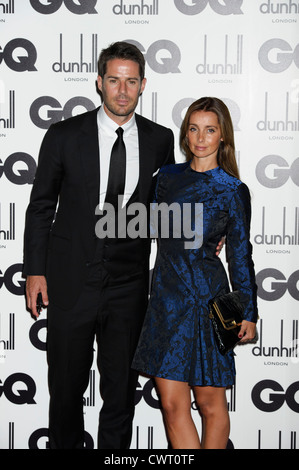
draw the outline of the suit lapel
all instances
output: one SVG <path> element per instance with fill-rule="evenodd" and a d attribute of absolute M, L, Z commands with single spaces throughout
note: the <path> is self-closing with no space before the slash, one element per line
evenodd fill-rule
<path fill-rule="evenodd" d="M 148 202 L 148 195 L 150 191 L 150 187 L 152 183 L 152 176 L 155 171 L 155 153 L 152 146 L 152 129 L 148 126 L 147 121 L 137 114 L 135 116 L 138 129 L 139 147 L 139 190 L 140 202 L 147 204 Z"/>
<path fill-rule="evenodd" d="M 98 108 L 85 115 L 85 119 L 82 125 L 79 140 L 79 148 L 83 171 L 83 175 L 87 196 L 89 200 L 89 204 L 93 215 L 95 214 L 95 208 L 99 201 L 100 168 L 99 161 L 99 145 L 98 138 L 97 115 Z"/>

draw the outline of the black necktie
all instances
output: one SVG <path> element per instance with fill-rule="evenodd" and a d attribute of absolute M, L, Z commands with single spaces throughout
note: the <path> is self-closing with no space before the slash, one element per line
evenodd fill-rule
<path fill-rule="evenodd" d="M 107 188 L 106 197 L 105 201 L 110 203 L 117 207 L 118 195 L 124 196 L 125 183 L 126 165 L 126 150 L 125 145 L 123 139 L 123 130 L 120 126 L 116 131 L 118 136 L 113 146 L 111 154 L 110 163 L 108 182 Z"/>

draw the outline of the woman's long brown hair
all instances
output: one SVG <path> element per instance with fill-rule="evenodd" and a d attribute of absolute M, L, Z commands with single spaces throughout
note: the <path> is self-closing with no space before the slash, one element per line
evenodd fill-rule
<path fill-rule="evenodd" d="M 222 140 L 220 144 L 217 156 L 218 165 L 227 173 L 239 179 L 240 177 L 235 155 L 234 132 L 231 117 L 228 109 L 224 102 L 217 98 L 213 97 L 203 97 L 191 104 L 188 109 L 182 123 L 180 131 L 180 137 L 179 141 L 181 150 L 185 154 L 187 161 L 192 159 L 193 155 L 188 145 L 186 138 L 189 125 L 190 117 L 193 112 L 201 111 L 212 112 L 217 115 L 221 133 Z"/>

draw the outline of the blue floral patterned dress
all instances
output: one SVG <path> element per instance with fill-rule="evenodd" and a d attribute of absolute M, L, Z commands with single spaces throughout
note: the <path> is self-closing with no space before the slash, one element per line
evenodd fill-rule
<path fill-rule="evenodd" d="M 219 167 L 202 173 L 194 171 L 188 162 L 164 167 L 160 170 L 156 190 L 156 201 L 158 205 L 163 202 L 169 205 L 175 202 L 181 206 L 185 203 L 203 203 L 203 241 L 200 247 L 186 248 L 184 235 L 180 238 L 166 237 L 158 236 L 158 249 L 152 284 L 152 290 L 149 304 L 139 342 L 132 365 L 134 369 L 152 376 L 187 382 L 192 386 L 228 386 L 234 383 L 235 373 L 234 354 L 231 350 L 227 355 L 223 356 L 218 352 L 208 314 L 208 302 L 213 296 L 230 291 L 226 271 L 220 259 L 215 253 L 217 244 L 222 236 L 226 234 L 226 250 L 232 288 L 240 291 L 241 301 L 245 305 L 244 319 L 256 322 L 257 316 L 255 276 L 251 254 L 252 250 L 249 237 L 251 211 L 249 190 L 246 185 L 236 178 L 232 177 Z"/>

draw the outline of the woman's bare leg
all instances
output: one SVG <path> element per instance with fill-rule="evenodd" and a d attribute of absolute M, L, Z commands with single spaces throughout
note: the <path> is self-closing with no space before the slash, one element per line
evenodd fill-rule
<path fill-rule="evenodd" d="M 230 423 L 226 397 L 226 389 L 223 387 L 194 387 L 194 393 L 197 404 L 199 407 L 202 418 L 203 429 L 202 438 L 202 449 L 225 449 L 228 441 L 230 429 Z"/>
<path fill-rule="evenodd" d="M 155 378 L 156 383 L 162 406 L 165 425 L 167 434 L 173 449 L 200 449 L 200 442 L 197 430 L 191 415 L 191 392 L 188 383 L 160 378 Z"/>

